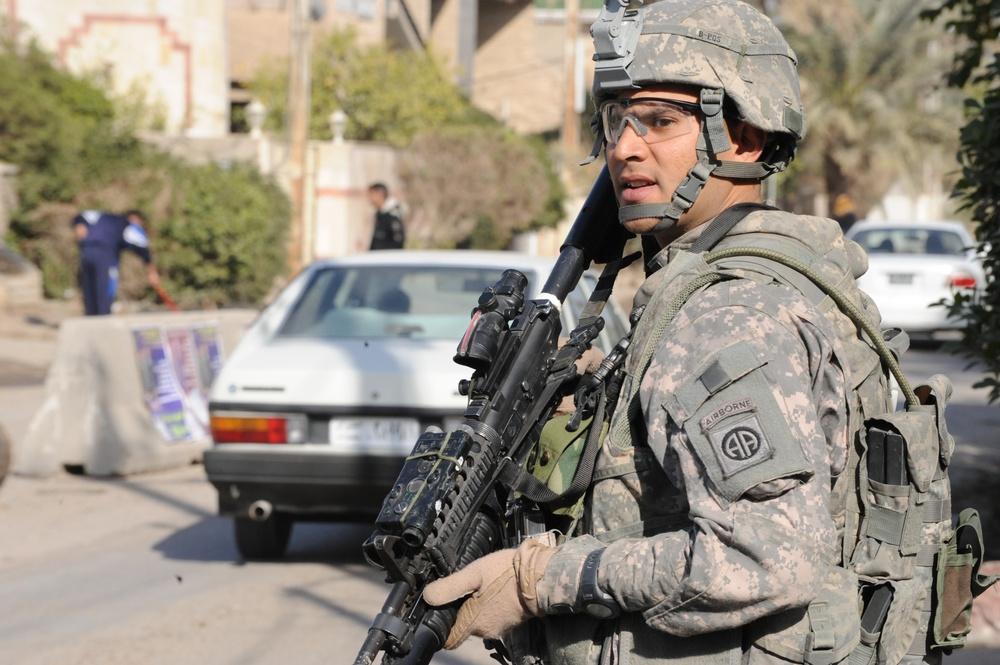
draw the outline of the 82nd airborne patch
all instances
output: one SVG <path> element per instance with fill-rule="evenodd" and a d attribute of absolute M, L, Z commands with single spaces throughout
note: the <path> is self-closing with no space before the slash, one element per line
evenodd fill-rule
<path fill-rule="evenodd" d="M 773 456 L 774 450 L 761 425 L 752 398 L 746 398 L 726 403 L 701 420 L 701 426 L 708 435 L 725 478 L 731 477 L 739 472 L 768 460 Z M 731 416 L 744 413 L 748 415 L 735 419 Z"/>

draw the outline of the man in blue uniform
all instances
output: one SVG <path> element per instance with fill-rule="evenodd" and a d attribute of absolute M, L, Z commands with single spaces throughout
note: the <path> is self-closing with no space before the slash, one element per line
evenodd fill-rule
<path fill-rule="evenodd" d="M 143 227 L 144 217 L 141 212 L 134 210 L 118 215 L 96 210 L 86 210 L 74 217 L 72 224 L 80 251 L 79 279 L 83 297 L 86 315 L 108 315 L 117 290 L 119 256 L 122 250 L 129 250 L 139 256 L 146 266 L 148 282 L 155 288 L 159 286 L 160 278 L 151 257 L 148 237 Z"/>

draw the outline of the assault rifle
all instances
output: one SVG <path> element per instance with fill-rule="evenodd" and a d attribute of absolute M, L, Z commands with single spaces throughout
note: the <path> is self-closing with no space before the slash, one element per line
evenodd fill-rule
<path fill-rule="evenodd" d="M 355 665 L 371 665 L 381 652 L 386 665 L 425 665 L 444 644 L 456 617 L 457 607 L 432 608 L 421 600 L 425 586 L 504 546 L 506 508 L 511 491 L 500 478 L 524 464 L 551 413 L 578 376 L 574 362 L 603 328 L 603 319 L 593 315 L 574 331 L 568 342 L 560 347 L 559 305 L 574 288 L 590 263 L 610 263 L 620 258 L 628 235 L 617 222 L 617 205 L 606 167 L 601 173 L 569 233 L 539 298 L 525 302 L 526 276 L 508 269 L 497 283 L 483 292 L 468 328 L 459 345 L 454 361 L 473 369 L 472 379 L 461 382 L 460 391 L 469 398 L 463 423 L 452 432 L 428 431 L 420 436 L 383 505 L 374 532 L 363 547 L 367 561 L 386 571 L 391 589 L 356 658 Z"/>

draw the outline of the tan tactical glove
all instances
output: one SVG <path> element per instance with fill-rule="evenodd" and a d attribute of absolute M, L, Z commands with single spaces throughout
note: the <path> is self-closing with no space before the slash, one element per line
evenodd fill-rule
<path fill-rule="evenodd" d="M 424 600 L 431 605 L 437 606 L 446 604 L 472 594 L 459 609 L 455 623 L 445 644 L 445 649 L 455 649 L 471 635 L 497 639 L 531 617 L 540 615 L 535 588 L 555 550 L 532 539 L 527 539 L 516 549 L 504 549 L 477 560 L 453 574 L 429 584 L 424 591 Z"/>
<path fill-rule="evenodd" d="M 591 345 L 574 363 L 580 376 L 589 373 L 595 372 L 599 367 L 606 355 L 602 349 Z"/>

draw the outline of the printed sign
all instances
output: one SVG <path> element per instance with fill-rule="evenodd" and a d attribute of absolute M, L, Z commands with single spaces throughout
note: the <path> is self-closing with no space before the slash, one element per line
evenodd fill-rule
<path fill-rule="evenodd" d="M 136 347 L 138 364 L 143 386 L 144 398 L 151 411 L 154 425 L 163 438 L 170 442 L 189 440 L 193 437 L 185 416 L 185 407 L 180 387 L 160 329 L 156 328 L 140 328 L 133 331 Z"/>
<path fill-rule="evenodd" d="M 133 329 L 137 361 L 143 388 L 144 398 L 149 408 L 156 430 L 169 442 L 206 439 L 209 435 L 208 398 L 211 384 L 221 368 L 223 360 L 222 345 L 218 323 L 208 323 L 185 327 L 145 327 Z"/>

